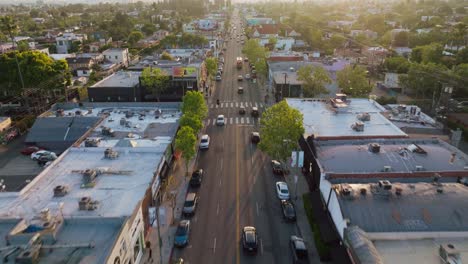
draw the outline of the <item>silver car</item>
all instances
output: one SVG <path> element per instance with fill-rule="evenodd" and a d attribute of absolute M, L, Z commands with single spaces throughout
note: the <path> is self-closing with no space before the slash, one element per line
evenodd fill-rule
<path fill-rule="evenodd" d="M 198 200 L 198 198 L 195 193 L 191 192 L 187 194 L 184 204 L 183 211 L 184 216 L 185 215 L 193 215 L 195 212 Z"/>

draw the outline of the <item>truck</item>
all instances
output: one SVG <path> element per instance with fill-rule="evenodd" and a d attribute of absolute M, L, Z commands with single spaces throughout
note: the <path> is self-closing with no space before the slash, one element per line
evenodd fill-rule
<path fill-rule="evenodd" d="M 237 69 L 242 69 L 243 60 L 242 57 L 237 57 L 236 61 Z"/>

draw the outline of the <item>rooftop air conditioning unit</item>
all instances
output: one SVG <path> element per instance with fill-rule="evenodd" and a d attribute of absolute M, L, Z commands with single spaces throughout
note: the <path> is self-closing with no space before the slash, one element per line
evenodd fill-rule
<path fill-rule="evenodd" d="M 379 153 L 380 151 L 380 145 L 377 143 L 370 143 L 368 147 L 368 150 L 373 153 Z"/>
<path fill-rule="evenodd" d="M 461 258 L 461 254 L 459 250 L 455 248 L 455 246 L 451 244 L 443 244 L 445 245 L 440 245 L 439 250 L 439 254 L 440 258 L 445 262 L 443 263 L 452 264 L 461 264 L 462 262 Z"/>
<path fill-rule="evenodd" d="M 69 190 L 68 186 L 62 185 L 56 185 L 58 186 L 54 187 L 53 191 L 54 193 L 54 197 L 62 197 L 66 195 L 69 191 Z"/>
<path fill-rule="evenodd" d="M 86 184 L 89 183 L 94 182 L 94 181 L 97 176 L 97 172 L 95 171 L 97 170 L 87 169 L 83 172 L 83 179 Z"/>
<path fill-rule="evenodd" d="M 41 246 L 39 245 L 34 245 L 36 246 L 29 247 L 20 252 L 16 259 L 15 258 L 16 263 L 23 264 L 31 264 L 38 263 L 39 259 L 40 250 Z"/>
<path fill-rule="evenodd" d="M 364 131 L 364 123 L 360 122 L 356 122 L 351 126 L 353 130 L 360 132 Z"/>
<path fill-rule="evenodd" d="M 114 130 L 108 127 L 103 127 L 101 132 L 102 134 L 102 135 L 114 137 L 115 136 L 115 132 L 113 131 Z"/>
<path fill-rule="evenodd" d="M 92 201 L 91 197 L 82 197 L 79 201 L 79 210 L 89 211 L 96 210 L 98 202 L 96 201 Z"/>
<path fill-rule="evenodd" d="M 380 180 L 378 183 L 379 188 L 380 188 L 384 190 L 388 191 L 392 189 L 392 183 L 391 185 L 390 181 L 386 180 Z"/>
<path fill-rule="evenodd" d="M 423 171 L 424 169 L 424 167 L 420 165 L 416 165 L 415 167 L 416 171 Z"/>
<path fill-rule="evenodd" d="M 116 159 L 119 155 L 120 154 L 116 151 L 115 151 L 111 148 L 107 148 L 104 153 L 105 158 L 110 159 Z"/>
<path fill-rule="evenodd" d="M 384 172 L 390 172 L 392 169 L 392 167 L 387 165 L 388 166 L 384 166 L 383 169 Z"/>
<path fill-rule="evenodd" d="M 93 139 L 86 139 L 85 142 L 85 147 L 97 147 L 100 141 L 100 138 L 95 138 Z"/>
<path fill-rule="evenodd" d="M 357 117 L 359 120 L 364 122 L 365 121 L 370 121 L 371 117 L 369 113 L 361 113 L 363 114 L 359 114 Z"/>

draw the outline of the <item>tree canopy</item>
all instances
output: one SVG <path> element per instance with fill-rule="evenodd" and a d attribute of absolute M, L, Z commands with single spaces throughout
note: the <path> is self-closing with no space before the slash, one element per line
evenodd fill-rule
<path fill-rule="evenodd" d="M 316 66 L 308 65 L 302 67 L 298 69 L 297 76 L 298 74 L 298 80 L 302 81 L 303 93 L 304 97 L 315 97 L 321 94 L 329 93 L 325 86 L 326 84 L 330 84 L 332 81 L 327 72 L 322 67 Z"/>
<path fill-rule="evenodd" d="M 389 72 L 398 73 L 402 74 L 403 73 L 407 73 L 409 69 L 410 65 L 410 63 L 406 58 L 399 56 L 395 57 L 391 57 L 386 59 L 384 63 L 384 65 L 385 69 Z"/>
<path fill-rule="evenodd" d="M 201 120 L 202 120 L 206 117 L 208 113 L 208 109 L 205 101 L 203 97 L 202 93 L 201 93 L 197 91 L 188 91 L 183 98 L 182 107 L 181 105 L 181 110 L 184 115 L 192 115 L 196 116 Z"/>
<path fill-rule="evenodd" d="M 144 69 L 141 75 L 141 82 L 146 89 L 148 89 L 156 98 L 158 102 L 161 94 L 161 93 L 167 89 L 169 84 L 170 78 L 165 71 L 164 71 L 159 68 L 153 68 L 149 67 Z"/>
<path fill-rule="evenodd" d="M 187 126 L 182 126 L 177 133 L 175 141 L 175 149 L 181 152 L 182 152 L 182 157 L 184 158 L 186 170 L 186 171 L 188 175 L 188 165 L 190 161 L 194 156 L 195 158 L 196 150 L 196 144 L 197 140 L 193 130 L 191 127 Z"/>
<path fill-rule="evenodd" d="M 191 113 L 187 113 L 183 115 L 182 114 L 181 120 L 180 118 L 179 124 L 181 127 L 186 126 L 188 126 L 192 128 L 195 135 L 200 131 L 203 125 L 201 119 L 197 116 Z"/>
<path fill-rule="evenodd" d="M 129 46 L 133 46 L 144 37 L 142 33 L 143 32 L 137 31 L 133 31 L 129 34 L 128 39 L 128 43 L 131 45 Z"/>
<path fill-rule="evenodd" d="M 296 109 L 290 107 L 285 100 L 284 100 L 268 108 L 263 114 L 260 123 L 260 131 L 262 139 L 258 145 L 260 149 L 271 157 L 279 160 L 286 161 L 291 154 L 291 152 L 297 148 L 299 138 L 304 134 L 303 117 L 301 113 Z"/>
<path fill-rule="evenodd" d="M 216 75 L 218 68 L 218 63 L 216 58 L 214 57 L 209 57 L 205 59 L 205 63 L 208 75 L 212 78 Z"/>
<path fill-rule="evenodd" d="M 372 90 L 372 87 L 369 85 L 367 77 L 367 72 L 364 68 L 360 66 L 354 65 L 353 66 L 349 65 L 342 70 L 337 72 L 337 78 L 338 84 L 342 91 L 343 92 L 353 97 L 367 97 Z"/>

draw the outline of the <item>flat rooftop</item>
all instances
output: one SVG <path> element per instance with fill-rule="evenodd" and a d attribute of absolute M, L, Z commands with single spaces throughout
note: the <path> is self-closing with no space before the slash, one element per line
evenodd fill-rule
<path fill-rule="evenodd" d="M 389 104 L 384 106 L 389 110 L 386 114 L 387 118 L 400 128 L 410 127 L 413 128 L 420 128 L 427 129 L 436 128 L 436 121 L 429 116 L 422 112 L 422 111 L 418 106 L 412 105 L 407 105 Z"/>
<path fill-rule="evenodd" d="M 437 232 L 457 232 L 468 231 L 468 210 L 462 206 L 468 198 L 468 187 L 458 183 L 443 183 L 439 185 L 428 183 L 418 183 L 412 184 L 392 182 L 391 190 L 387 193 L 378 188 L 378 184 L 338 184 L 333 186 L 336 190 L 341 211 L 344 219 L 349 219 L 349 225 L 356 225 L 368 233 L 371 239 L 396 239 L 400 236 L 394 232 L 402 232 L 400 239 L 406 239 L 405 234 L 419 235 L 413 232 L 432 232 L 432 234 L 425 233 L 420 237 L 438 237 Z M 345 189 L 351 190 L 351 194 L 346 195 L 341 191 Z M 398 187 L 401 191 L 401 196 L 394 193 Z M 361 189 L 366 189 L 366 195 L 361 194 Z M 391 233 L 387 235 L 383 234 L 378 237 L 377 233 Z M 437 192 L 440 187 L 442 193 Z"/>
<path fill-rule="evenodd" d="M 307 99 L 287 98 L 286 101 L 292 107 L 300 111 L 303 115 L 303 120 L 306 136 L 314 135 L 316 139 L 343 138 L 389 137 L 406 137 L 407 135 L 380 113 L 386 110 L 376 102 L 372 100 L 364 99 L 350 99 L 347 108 L 339 110 L 335 109 L 328 100 L 322 99 Z M 369 113 L 370 120 L 364 122 L 364 131 L 356 131 L 350 126 L 359 121 L 358 115 L 363 113 Z"/>
<path fill-rule="evenodd" d="M 119 71 L 109 76 L 98 82 L 89 88 L 103 88 L 105 87 L 116 88 L 120 87 L 125 88 L 130 88 L 135 86 L 139 84 L 139 77 L 141 76 L 141 72 L 127 71 Z"/>
<path fill-rule="evenodd" d="M 468 159 L 467 155 L 449 144 L 437 139 L 367 139 L 365 140 L 338 140 L 316 141 L 317 158 L 321 167 L 322 173 L 333 174 L 353 174 L 357 175 L 368 174 L 380 174 L 384 173 L 384 166 L 391 166 L 386 173 L 445 172 L 465 172 L 465 168 L 468 164 Z M 380 146 L 380 152 L 374 153 L 369 150 L 369 144 L 377 142 Z M 415 144 L 427 153 L 421 154 L 411 150 Z"/>

